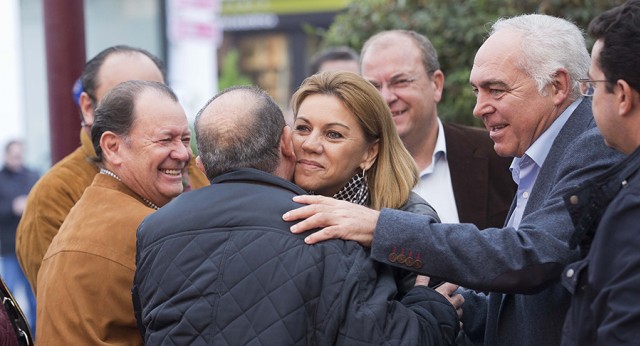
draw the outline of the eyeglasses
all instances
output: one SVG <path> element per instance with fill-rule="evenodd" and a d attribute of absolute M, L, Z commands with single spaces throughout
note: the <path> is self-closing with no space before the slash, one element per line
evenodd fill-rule
<path fill-rule="evenodd" d="M 417 80 L 416 78 L 403 77 L 394 78 L 386 83 L 388 89 L 393 92 L 399 90 L 408 88 L 411 84 Z M 382 84 L 372 81 L 370 81 L 373 86 L 379 91 L 383 91 L 382 90 L 384 86 L 384 83 Z"/>
<path fill-rule="evenodd" d="M 605 80 L 596 80 L 582 79 L 577 80 L 580 84 L 580 91 L 583 96 L 591 97 L 594 95 L 597 81 L 598 82 L 608 82 Z"/>

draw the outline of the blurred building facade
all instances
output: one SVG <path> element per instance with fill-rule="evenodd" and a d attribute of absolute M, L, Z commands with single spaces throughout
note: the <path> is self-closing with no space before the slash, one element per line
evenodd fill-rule
<path fill-rule="evenodd" d="M 328 28 L 337 12 L 345 8 L 349 0 L 84 0 L 86 57 L 90 58 L 106 47 L 118 44 L 126 44 L 144 48 L 165 60 L 171 70 L 172 66 L 167 21 L 171 17 L 169 2 L 176 1 L 181 4 L 206 5 L 215 2 L 219 7 L 219 22 L 215 26 L 222 30 L 215 57 L 211 60 L 217 67 L 202 66 L 202 71 L 217 70 L 218 76 L 202 72 L 197 78 L 205 79 L 204 84 L 221 88 L 235 84 L 256 84 L 267 90 L 282 107 L 286 108 L 290 96 L 306 76 L 308 59 L 318 49 L 319 41 L 309 28 Z M 26 161 L 32 167 L 44 172 L 51 164 L 50 160 L 46 57 L 44 39 L 43 10 L 42 0 L 8 0 L 18 5 L 17 36 L 18 48 L 15 53 L 19 62 L 14 68 L 18 73 L 17 86 L 23 90 L 16 114 L 3 115 L 0 121 L 4 124 L 19 122 L 16 136 L 25 138 L 27 145 Z M 185 104 L 188 115 L 193 120 L 195 105 Z M 208 62 L 199 59 L 191 59 L 192 69 Z M 10 44 L 3 39 L 2 45 Z M 170 77 L 168 83 L 174 86 Z M 68 116 L 78 117 L 77 113 Z M 215 80 L 212 85 L 209 79 Z M 69 90 L 70 99 L 73 93 Z"/>

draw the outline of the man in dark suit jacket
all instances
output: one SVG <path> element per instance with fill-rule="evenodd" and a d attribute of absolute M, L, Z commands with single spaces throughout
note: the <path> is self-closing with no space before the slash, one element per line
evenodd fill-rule
<path fill-rule="evenodd" d="M 439 214 L 443 222 L 473 223 L 480 228 L 502 226 L 515 192 L 515 185 L 508 169 L 512 158 L 501 158 L 495 152 L 487 131 L 478 128 L 442 123 L 437 115 L 437 105 L 441 98 L 444 84 L 444 75 L 440 69 L 436 50 L 426 37 L 413 31 L 393 30 L 379 33 L 368 39 L 362 48 L 361 68 L 362 76 L 377 87 L 389 105 L 400 137 L 414 159 L 420 172 L 420 180 L 414 191 L 430 203 Z"/>
<path fill-rule="evenodd" d="M 505 227 L 484 229 L 481 233 L 473 224 L 440 224 L 430 218 L 384 209 L 380 212 L 318 196 L 296 197 L 294 201 L 313 204 L 284 214 L 285 221 L 310 217 L 291 228 L 296 233 L 316 227 L 325 228 L 306 238 L 307 244 L 334 237 L 356 240 L 370 247 L 373 259 L 443 279 L 474 290 L 491 292 L 487 296 L 467 291 L 462 320 L 465 332 L 475 341 L 483 341 L 487 345 L 556 345 L 560 343 L 562 326 L 569 304 L 569 295 L 559 282 L 563 266 L 579 258 L 578 250 L 569 250 L 567 243 L 575 227 L 562 198 L 577 185 L 599 175 L 621 159 L 621 155 L 606 147 L 592 117 L 590 100 L 581 96 L 578 80 L 587 75 L 590 58 L 580 29 L 564 19 L 543 15 L 524 15 L 498 21 L 493 25 L 491 34 L 476 54 L 470 80 L 478 99 L 473 114 L 482 119 L 495 143 L 494 147 L 499 155 L 516 157 L 513 166 L 519 188 Z"/>

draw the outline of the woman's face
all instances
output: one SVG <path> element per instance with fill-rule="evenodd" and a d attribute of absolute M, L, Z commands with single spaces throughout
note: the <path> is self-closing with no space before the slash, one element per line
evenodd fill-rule
<path fill-rule="evenodd" d="M 378 143 L 366 143 L 364 132 L 356 118 L 343 104 L 337 97 L 329 95 L 313 94 L 305 98 L 300 105 L 294 124 L 292 136 L 294 150 L 297 158 L 294 179 L 296 184 L 308 191 L 327 196 L 332 196 L 336 193 L 358 172 L 371 167 L 378 154 Z"/>

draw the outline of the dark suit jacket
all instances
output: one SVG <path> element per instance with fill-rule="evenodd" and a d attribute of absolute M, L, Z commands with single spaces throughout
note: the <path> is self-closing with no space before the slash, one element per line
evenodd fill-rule
<path fill-rule="evenodd" d="M 498 156 L 493 148 L 494 143 L 484 129 L 453 124 L 443 124 L 446 142 L 447 156 L 458 215 L 461 223 L 472 223 L 481 229 L 492 227 L 501 227 L 504 223 L 517 188 L 511 176 L 509 167 L 513 159 Z"/>
<path fill-rule="evenodd" d="M 376 228 L 371 249 L 372 257 L 378 261 L 406 268 L 407 262 L 391 261 L 393 252 L 412 253 L 414 258 L 412 267 L 420 273 L 443 279 L 471 289 L 489 292 L 489 300 L 476 300 L 489 312 L 479 317 L 486 321 L 484 340 L 486 345 L 559 345 L 562 326 L 569 303 L 569 295 L 559 282 L 562 268 L 578 258 L 578 251 L 570 251 L 566 243 L 575 229 L 562 198 L 577 185 L 602 173 L 623 157 L 614 150 L 607 148 L 593 120 L 590 100 L 585 99 L 572 114 L 556 138 L 533 187 L 519 227 L 489 228 L 482 231 L 470 224 L 441 224 L 428 217 L 389 209 L 382 209 Z M 472 317 L 476 307 L 468 304 L 473 299 L 466 299 L 463 319 L 466 333 L 470 335 L 472 323 L 465 318 Z M 420 266 L 414 265 L 420 259 Z"/>

